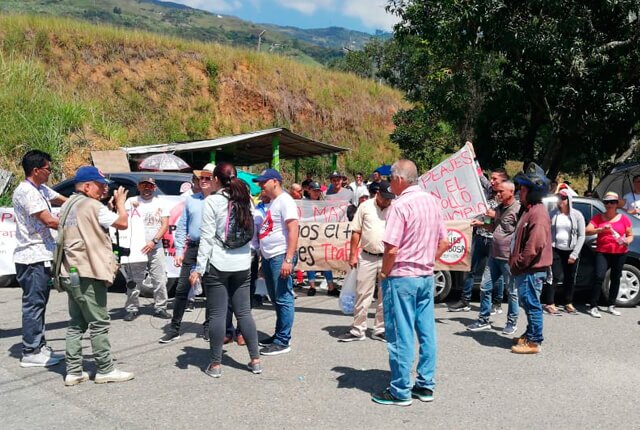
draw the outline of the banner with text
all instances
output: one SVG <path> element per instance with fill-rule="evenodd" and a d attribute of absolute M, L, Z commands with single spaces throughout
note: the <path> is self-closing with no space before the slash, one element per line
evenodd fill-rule
<path fill-rule="evenodd" d="M 418 178 L 421 187 L 439 199 L 445 220 L 462 220 L 472 218 L 486 212 L 487 208 L 486 197 L 479 178 L 479 174 L 474 160 L 475 156 L 471 143 L 467 142 L 462 149 Z"/>

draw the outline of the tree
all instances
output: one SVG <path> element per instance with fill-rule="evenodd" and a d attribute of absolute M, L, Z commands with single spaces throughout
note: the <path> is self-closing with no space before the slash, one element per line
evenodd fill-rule
<path fill-rule="evenodd" d="M 387 9 L 401 18 L 394 31 L 395 43 L 402 47 L 400 57 L 393 63 L 396 79 L 393 83 L 406 91 L 409 99 L 416 103 L 415 114 L 423 118 L 422 123 L 431 125 L 418 139 L 431 139 L 437 130 L 436 124 L 449 124 L 461 143 L 467 139 L 473 140 L 482 163 L 492 165 L 510 158 L 539 161 L 553 178 L 559 170 L 576 171 L 586 165 L 596 169 L 602 162 L 625 152 L 638 133 L 640 121 L 640 31 L 640 0 L 592 1 L 574 0 L 445 0 L 391 0 Z M 400 143 L 409 156 L 427 140 Z M 396 118 L 398 129 L 393 135 L 404 136 L 406 114 L 400 113 Z"/>

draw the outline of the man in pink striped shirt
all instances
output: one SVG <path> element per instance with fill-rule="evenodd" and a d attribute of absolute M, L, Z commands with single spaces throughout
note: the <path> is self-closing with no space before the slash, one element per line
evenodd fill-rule
<path fill-rule="evenodd" d="M 414 398 L 427 402 L 433 401 L 434 378 L 436 359 L 436 339 L 434 313 L 434 281 L 433 277 L 435 262 L 449 246 L 449 241 L 438 201 L 418 186 L 418 175 L 416 165 L 410 160 L 398 160 L 391 168 L 391 191 L 398 196 L 388 211 L 386 228 L 383 240 L 385 247 L 381 272 L 384 314 L 391 375 L 391 385 L 381 393 L 372 396 L 373 401 L 379 404 L 409 406 Z M 411 386 L 411 372 L 415 353 L 414 338 L 416 332 L 419 343 L 419 355 L 415 385 Z"/>

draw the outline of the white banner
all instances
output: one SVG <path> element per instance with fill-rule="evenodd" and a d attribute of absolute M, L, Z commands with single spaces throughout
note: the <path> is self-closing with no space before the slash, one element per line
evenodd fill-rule
<path fill-rule="evenodd" d="M 453 155 L 424 174 L 419 179 L 420 186 L 440 200 L 444 220 L 466 220 L 485 213 L 487 209 L 486 197 L 479 178 L 479 173 L 474 161 L 475 157 L 472 144 L 468 142 L 463 148 Z"/>

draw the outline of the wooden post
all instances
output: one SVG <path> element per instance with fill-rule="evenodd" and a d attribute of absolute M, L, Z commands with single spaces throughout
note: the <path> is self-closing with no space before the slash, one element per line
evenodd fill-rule
<path fill-rule="evenodd" d="M 296 158 L 295 161 L 294 165 L 295 177 L 295 182 L 298 183 L 299 183 L 299 178 L 300 162 L 299 158 Z"/>

